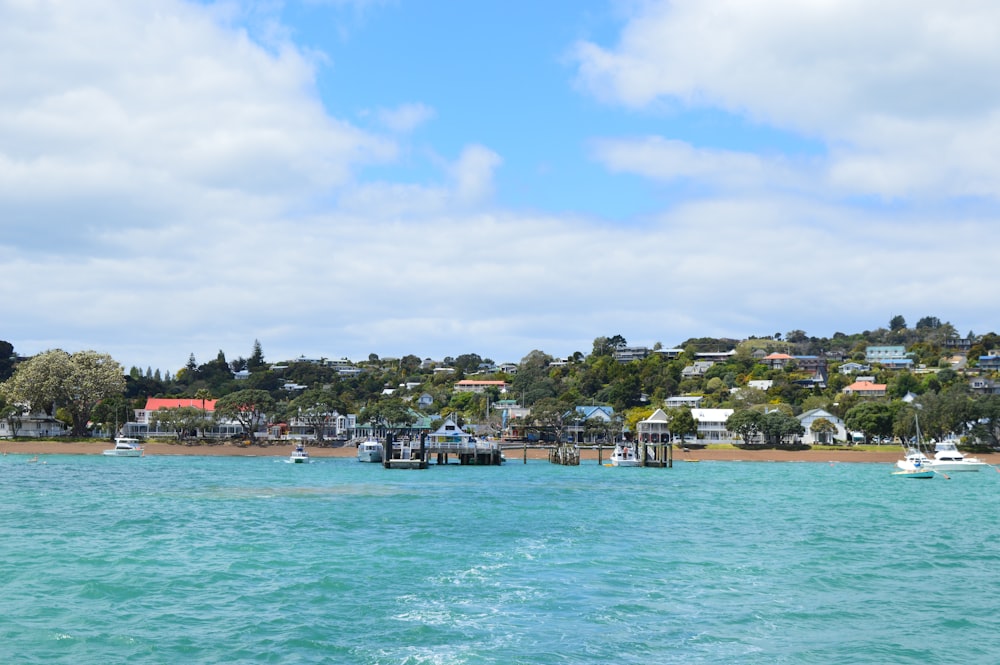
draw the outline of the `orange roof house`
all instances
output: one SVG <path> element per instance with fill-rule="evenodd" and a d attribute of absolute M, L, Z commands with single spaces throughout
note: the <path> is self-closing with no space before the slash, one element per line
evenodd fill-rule
<path fill-rule="evenodd" d="M 877 397 L 882 397 L 886 395 L 887 384 L 877 384 L 870 381 L 856 381 L 856 382 L 844 388 L 842 392 L 846 394 L 855 394 L 860 396 Z"/>
<path fill-rule="evenodd" d="M 183 398 L 179 399 L 155 398 L 148 398 L 144 408 L 148 412 L 153 412 L 164 408 L 168 409 L 184 407 L 192 407 L 205 410 L 210 412 L 215 410 L 216 399 Z"/>

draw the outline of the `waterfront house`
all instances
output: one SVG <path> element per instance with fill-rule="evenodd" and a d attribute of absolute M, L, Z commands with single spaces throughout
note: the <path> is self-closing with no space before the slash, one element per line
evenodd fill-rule
<path fill-rule="evenodd" d="M 822 409 L 817 408 L 805 412 L 797 417 L 806 432 L 802 436 L 802 442 L 808 444 L 819 444 L 828 445 L 832 444 L 837 440 L 844 441 L 848 440 L 848 434 L 842 419 Z M 821 418 L 827 420 L 836 427 L 836 432 L 820 433 L 814 433 L 811 429 L 814 422 Z"/>
<path fill-rule="evenodd" d="M 464 379 L 457 382 L 454 388 L 455 392 L 467 392 L 480 393 L 484 392 L 489 388 L 497 388 L 501 394 L 507 391 L 508 385 L 505 381 L 497 380 L 482 380 Z"/>
<path fill-rule="evenodd" d="M 698 438 L 700 443 L 708 443 L 729 442 L 733 440 L 733 436 L 726 427 L 726 423 L 729 417 L 734 413 L 734 409 L 704 408 L 695 408 L 690 411 L 697 425 Z"/>

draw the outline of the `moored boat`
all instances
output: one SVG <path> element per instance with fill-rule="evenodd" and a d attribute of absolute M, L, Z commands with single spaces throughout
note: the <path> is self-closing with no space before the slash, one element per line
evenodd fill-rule
<path fill-rule="evenodd" d="M 144 449 L 139 440 L 134 438 L 124 437 L 115 437 L 115 447 L 112 449 L 105 449 L 102 455 L 116 457 L 142 457 L 144 454 Z"/>
<path fill-rule="evenodd" d="M 369 438 L 358 445 L 357 454 L 359 462 L 382 463 L 384 454 L 383 444 L 374 438 Z"/>
<path fill-rule="evenodd" d="M 933 478 L 936 474 L 936 472 L 930 469 L 915 468 L 907 470 L 901 469 L 892 472 L 893 476 L 917 479 L 928 479 Z"/>
<path fill-rule="evenodd" d="M 617 443 L 610 459 L 610 466 L 633 467 L 640 466 L 640 461 L 635 451 L 635 447 L 631 444 L 625 443 Z"/>
<path fill-rule="evenodd" d="M 992 466 L 976 457 L 967 457 L 958 450 L 956 442 L 950 439 L 935 443 L 934 457 L 929 464 L 930 468 L 936 471 L 949 472 L 966 472 L 977 471 Z"/>

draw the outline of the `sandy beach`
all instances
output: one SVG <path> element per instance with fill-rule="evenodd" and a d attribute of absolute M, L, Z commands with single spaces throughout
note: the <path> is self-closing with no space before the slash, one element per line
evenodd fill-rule
<path fill-rule="evenodd" d="M 887 446 L 880 451 L 818 447 L 802 451 L 772 450 L 743 450 L 736 448 L 718 448 L 684 451 L 674 449 L 674 461 L 818 462 L 873 463 L 894 463 L 902 454 L 898 447 Z M 153 441 L 145 443 L 145 455 L 184 456 L 236 456 L 281 457 L 289 455 L 293 447 L 292 443 L 276 443 L 243 447 L 228 443 L 213 445 Z M 40 441 L 0 441 L 0 454 L 41 455 L 100 455 L 103 450 L 113 447 L 112 442 L 100 440 L 84 442 Z M 337 447 L 307 447 L 312 458 L 338 457 L 354 457 L 357 449 L 352 445 Z M 524 460 L 525 450 L 518 447 L 506 447 L 505 453 L 509 463 Z M 547 449 L 529 448 L 526 453 L 528 459 L 547 459 Z M 991 464 L 1000 464 L 1000 452 L 976 456 Z M 598 460 L 598 450 L 583 449 L 580 455 L 583 460 Z M 608 448 L 601 452 L 602 459 L 607 460 L 612 450 Z"/>

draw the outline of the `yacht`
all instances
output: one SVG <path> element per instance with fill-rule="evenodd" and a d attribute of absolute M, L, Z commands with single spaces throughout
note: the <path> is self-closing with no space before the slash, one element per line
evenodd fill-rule
<path fill-rule="evenodd" d="M 139 440 L 134 438 L 124 437 L 115 437 L 115 447 L 112 449 L 105 449 L 102 455 L 116 457 L 142 457 L 144 454 L 144 449 Z"/>
<path fill-rule="evenodd" d="M 934 459 L 930 460 L 928 466 L 935 471 L 947 472 L 978 471 L 992 466 L 975 457 L 967 457 L 959 451 L 955 440 L 949 439 L 935 443 Z"/>

